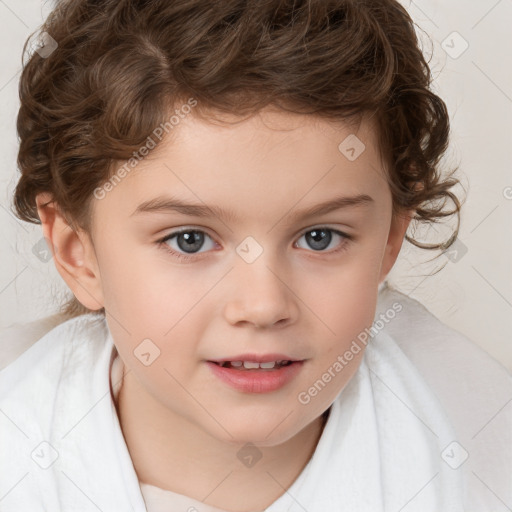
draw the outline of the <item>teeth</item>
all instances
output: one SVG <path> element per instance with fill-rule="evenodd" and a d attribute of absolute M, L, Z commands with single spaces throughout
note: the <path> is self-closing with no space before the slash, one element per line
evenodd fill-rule
<path fill-rule="evenodd" d="M 252 361 L 225 361 L 219 364 L 223 367 L 227 368 L 248 369 L 268 369 L 279 368 L 287 365 L 292 363 L 287 360 L 279 360 L 277 361 L 272 361 L 263 363 L 259 363 Z"/>
<path fill-rule="evenodd" d="M 257 368 L 266 369 L 270 369 L 282 366 L 290 362 L 282 359 L 278 361 L 272 361 L 263 363 L 259 363 L 251 361 L 227 361 L 222 363 L 221 366 L 228 367 L 240 368 L 249 369 L 259 369 Z"/>
<path fill-rule="evenodd" d="M 259 363 L 255 362 L 248 361 L 244 361 L 243 364 L 245 369 L 253 369 L 258 368 L 260 367 Z"/>

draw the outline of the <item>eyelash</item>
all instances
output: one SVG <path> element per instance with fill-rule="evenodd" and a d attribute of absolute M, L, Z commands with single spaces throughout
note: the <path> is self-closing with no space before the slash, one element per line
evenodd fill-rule
<path fill-rule="evenodd" d="M 199 253 L 188 255 L 180 253 L 171 248 L 165 242 L 186 232 L 199 232 L 208 236 L 213 239 L 210 235 L 201 229 L 193 228 L 187 228 L 170 233 L 163 238 L 156 241 L 156 244 L 165 251 L 175 257 L 182 261 L 189 261 L 197 259 Z M 353 241 L 354 237 L 336 229 L 330 228 L 326 226 L 317 226 L 319 227 L 310 228 L 304 231 L 300 234 L 299 239 L 306 234 L 312 231 L 318 231 L 322 230 L 329 231 L 338 235 L 344 239 L 339 247 L 336 249 L 325 253 L 330 255 L 337 254 L 344 252 L 349 244 Z M 312 252 L 322 253 L 326 251 L 313 251 Z"/>

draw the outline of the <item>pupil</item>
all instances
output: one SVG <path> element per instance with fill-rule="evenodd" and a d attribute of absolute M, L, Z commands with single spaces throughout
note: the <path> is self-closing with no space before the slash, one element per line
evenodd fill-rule
<path fill-rule="evenodd" d="M 201 248 L 204 239 L 204 235 L 197 231 L 189 231 L 181 233 L 177 236 L 177 241 L 180 248 L 181 249 L 186 252 L 190 251 L 191 253 L 195 249 L 197 250 Z M 184 243 L 181 242 L 184 240 Z"/>
<path fill-rule="evenodd" d="M 329 246 L 332 238 L 332 233 L 328 230 L 322 229 L 320 230 L 313 230 L 306 234 L 308 241 L 312 248 L 319 249 L 324 249 Z"/>

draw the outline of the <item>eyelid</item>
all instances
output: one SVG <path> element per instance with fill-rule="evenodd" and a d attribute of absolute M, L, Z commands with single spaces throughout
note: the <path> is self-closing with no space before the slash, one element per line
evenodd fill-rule
<path fill-rule="evenodd" d="M 167 234 L 160 237 L 157 242 L 162 240 L 171 238 L 173 236 L 179 235 L 180 233 L 192 231 L 196 231 L 204 233 L 214 240 L 215 240 L 215 236 L 210 233 L 209 229 L 201 226 L 188 225 L 184 225 L 175 228 L 171 228 L 171 229 Z"/>
<path fill-rule="evenodd" d="M 352 236 L 341 228 L 333 226 L 328 223 L 324 224 L 320 223 L 319 224 L 315 224 L 309 227 L 305 228 L 299 232 L 299 235 L 302 236 L 306 233 L 307 233 L 314 230 L 321 229 L 327 229 L 340 233 L 348 238 Z"/>

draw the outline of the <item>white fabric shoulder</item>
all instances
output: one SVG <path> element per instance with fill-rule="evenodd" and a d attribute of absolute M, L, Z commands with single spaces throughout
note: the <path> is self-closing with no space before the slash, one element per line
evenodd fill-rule
<path fill-rule="evenodd" d="M 385 329 L 416 368 L 439 399 L 451 422 L 457 435 L 454 443 L 443 453 L 447 461 L 464 474 L 466 501 L 469 505 L 468 511 L 509 511 L 512 504 L 512 377 L 508 370 L 475 343 L 462 334 L 443 323 L 418 301 L 386 285 L 379 295 L 376 319 L 398 303 L 404 309 L 388 322 Z"/>
<path fill-rule="evenodd" d="M 105 320 L 101 315 L 88 314 L 63 322 L 46 334 L 15 360 L 0 372 L 0 505 L 0 511 L 7 512 L 49 510 L 53 512 L 115 510 L 146 512 L 135 472 L 121 432 L 115 408 L 111 399 L 109 370 L 115 351 Z"/>

